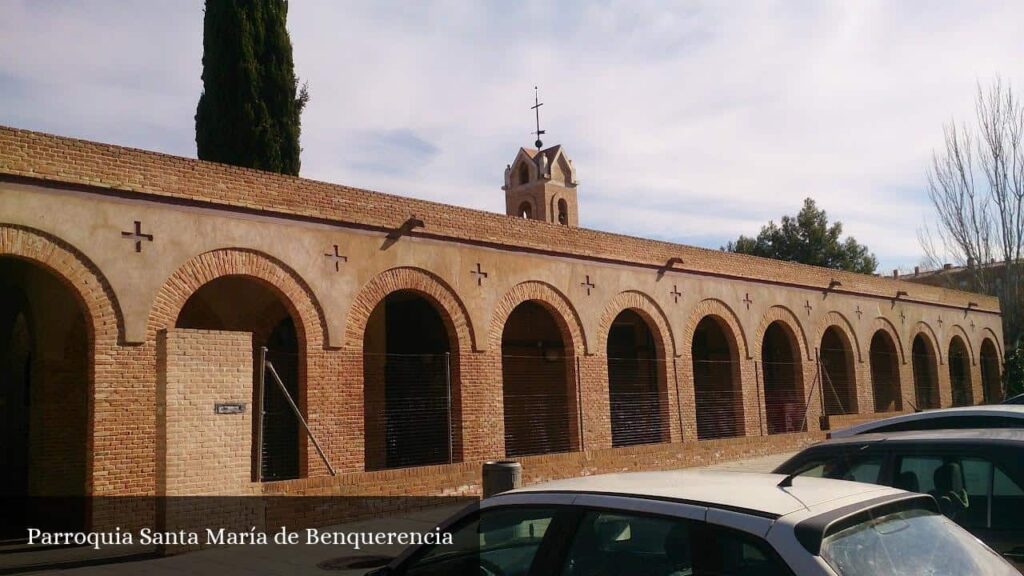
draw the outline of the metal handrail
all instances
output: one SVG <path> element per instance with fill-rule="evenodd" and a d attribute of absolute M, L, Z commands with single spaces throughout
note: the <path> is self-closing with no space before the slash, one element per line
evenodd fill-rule
<path fill-rule="evenodd" d="M 273 365 L 270 361 L 265 361 L 264 365 L 268 370 L 296 416 L 314 445 L 318 453 L 332 476 L 336 476 L 336 472 L 330 463 L 315 436 L 310 429 L 308 425 L 276 371 Z"/>

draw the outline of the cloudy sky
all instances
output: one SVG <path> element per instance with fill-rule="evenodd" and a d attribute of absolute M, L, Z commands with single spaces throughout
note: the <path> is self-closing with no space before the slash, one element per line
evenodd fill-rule
<path fill-rule="evenodd" d="M 916 264 L 922 257 L 915 232 L 929 216 L 924 177 L 932 150 L 942 142 L 942 124 L 953 118 L 972 119 L 975 87 L 998 76 L 1024 90 L 1024 2 L 678 2 L 631 0 L 589 1 L 291 1 L 289 22 L 298 76 L 309 84 L 311 100 L 303 117 L 302 176 L 495 211 L 503 211 L 502 173 L 519 146 L 531 144 L 533 85 L 540 85 L 545 143 L 565 145 L 578 170 L 581 226 L 716 248 L 741 233 L 754 234 L 766 220 L 796 211 L 809 195 L 879 256 L 883 269 Z M 193 112 L 201 89 L 202 1 L 0 0 L 0 124 L 195 157 Z"/>

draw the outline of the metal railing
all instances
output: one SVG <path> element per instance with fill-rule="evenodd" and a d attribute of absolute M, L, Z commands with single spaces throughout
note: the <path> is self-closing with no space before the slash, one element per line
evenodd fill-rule
<path fill-rule="evenodd" d="M 337 474 L 293 398 L 293 394 L 297 386 L 297 355 L 271 352 L 265 347 L 261 347 L 258 370 L 257 411 L 258 415 L 257 432 L 257 481 L 278 480 L 298 477 L 298 438 L 293 432 L 294 422 L 299 424 L 313 444 L 318 454 L 332 476 Z M 291 357 L 294 363 L 289 372 L 294 378 L 290 391 L 271 360 L 272 356 L 284 363 Z M 285 414 L 290 414 L 295 420 L 290 422 Z M 267 384 L 268 374 L 273 386 Z M 282 409 L 282 404 L 287 407 L 287 411 Z"/>

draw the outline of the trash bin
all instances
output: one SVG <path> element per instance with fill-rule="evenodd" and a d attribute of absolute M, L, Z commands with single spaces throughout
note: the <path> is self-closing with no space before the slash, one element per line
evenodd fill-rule
<path fill-rule="evenodd" d="M 503 492 L 517 488 L 521 486 L 521 466 L 518 462 L 504 460 L 506 461 L 488 461 L 483 464 L 482 477 L 482 483 L 483 495 L 485 498 Z"/>

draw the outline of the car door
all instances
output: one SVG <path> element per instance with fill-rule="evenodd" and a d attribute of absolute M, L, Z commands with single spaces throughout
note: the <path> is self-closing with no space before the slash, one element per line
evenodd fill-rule
<path fill-rule="evenodd" d="M 943 513 L 1016 564 L 1018 568 L 1024 567 L 1024 501 L 1024 478 L 1018 449 L 972 445 L 939 447 L 922 445 L 918 446 L 901 446 L 894 449 L 893 478 L 896 486 L 906 489 L 913 487 L 919 492 L 930 494 L 938 501 Z"/>

